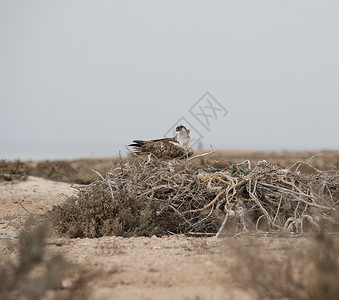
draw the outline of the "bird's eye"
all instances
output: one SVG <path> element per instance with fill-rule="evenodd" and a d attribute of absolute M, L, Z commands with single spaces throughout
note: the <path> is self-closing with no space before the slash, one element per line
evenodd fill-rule
<path fill-rule="evenodd" d="M 176 131 L 179 131 L 180 129 L 178 125 L 176 128 Z"/>

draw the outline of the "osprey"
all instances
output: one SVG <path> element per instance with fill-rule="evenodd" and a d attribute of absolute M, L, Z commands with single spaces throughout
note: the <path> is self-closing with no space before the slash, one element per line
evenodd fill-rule
<path fill-rule="evenodd" d="M 132 144 L 128 145 L 134 147 L 134 153 L 139 154 L 146 153 L 155 155 L 158 158 L 166 159 L 181 158 L 186 158 L 192 155 L 194 151 L 189 145 L 190 139 L 190 130 L 183 125 L 180 125 L 176 127 L 177 134 L 172 138 L 165 138 L 146 141 L 142 140 L 134 140 Z"/>

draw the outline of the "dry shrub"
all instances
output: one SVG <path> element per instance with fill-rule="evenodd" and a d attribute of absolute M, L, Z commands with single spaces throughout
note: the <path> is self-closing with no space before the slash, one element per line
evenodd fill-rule
<path fill-rule="evenodd" d="M 72 237 L 99 237 L 105 235 L 135 236 L 142 235 L 149 236 L 176 233 L 207 235 L 220 235 L 224 229 L 257 230 L 287 230 L 295 232 L 318 229 L 320 225 L 330 223 L 339 198 L 339 178 L 337 170 L 319 171 L 308 164 L 299 162 L 291 167 L 283 169 L 274 164 L 263 161 L 258 162 L 252 169 L 250 162 L 235 164 L 222 169 L 206 166 L 197 166 L 189 160 L 181 161 L 164 161 L 149 157 L 148 160 L 140 158 L 134 160 L 122 161 L 103 177 L 98 173 L 101 178 L 89 185 L 78 188 L 78 192 L 63 203 L 53 208 L 49 215 L 53 222 L 57 232 Z M 314 170 L 314 174 L 304 174 L 299 171 L 300 164 L 307 165 Z"/>
<path fill-rule="evenodd" d="M 325 171 L 334 166 L 338 168 L 339 166 L 339 151 L 335 150 L 335 151 L 326 150 L 321 152 L 324 155 L 319 155 L 319 152 L 311 151 L 249 151 L 229 150 L 225 151 L 221 150 L 214 154 L 209 156 L 205 159 L 208 163 L 215 166 L 217 164 L 221 166 L 229 165 L 229 162 L 237 162 L 239 161 L 250 160 L 252 164 L 256 164 L 256 163 L 264 158 L 269 161 L 278 165 L 279 167 L 284 168 L 291 165 L 297 161 L 307 161 L 311 157 L 315 155 L 317 156 L 317 159 L 312 161 L 312 166 L 318 169 Z M 300 170 L 305 173 L 311 172 L 313 174 L 312 170 L 305 165 L 300 166 Z"/>
<path fill-rule="evenodd" d="M 316 237 L 314 246 L 310 255 L 310 261 L 313 266 L 313 271 L 307 285 L 307 292 L 310 300 L 323 299 L 327 299 L 332 300 L 339 299 L 339 287 L 338 283 L 339 273 L 339 244 L 335 239 L 328 235 L 321 233 Z"/>
<path fill-rule="evenodd" d="M 290 250 L 285 256 L 279 257 L 276 252 L 271 249 L 269 243 L 263 241 L 258 238 L 244 236 L 242 238 L 232 240 L 231 251 L 234 260 L 231 269 L 231 273 L 233 278 L 234 284 L 238 286 L 243 290 L 254 291 L 259 299 L 305 299 L 306 293 L 306 288 L 303 281 L 303 276 L 305 273 L 305 261 L 302 256 Z"/>
<path fill-rule="evenodd" d="M 30 169 L 30 174 L 35 176 L 39 176 L 45 178 L 57 181 L 72 182 L 76 180 L 77 171 L 76 169 L 72 167 L 71 163 L 67 161 L 50 161 L 46 161 L 38 162 L 35 167 Z"/>
<path fill-rule="evenodd" d="M 1 277 L 0 290 L 1 297 L 4 299 L 16 299 L 23 297 L 26 299 L 39 299 L 43 297 L 48 290 L 59 288 L 61 279 L 66 268 L 66 264 L 63 258 L 59 255 L 54 255 L 48 259 L 44 259 L 45 253 L 44 245 L 47 232 L 45 224 L 39 224 L 35 226 L 32 218 L 25 225 L 24 229 L 20 233 L 17 247 L 18 255 L 18 262 L 8 261 L 2 263 L 0 270 Z"/>
<path fill-rule="evenodd" d="M 12 161 L 1 160 L 0 163 L 0 181 L 25 180 L 27 179 L 27 166 L 22 162 L 20 160 Z"/>
<path fill-rule="evenodd" d="M 114 157 L 112 158 L 103 158 L 79 159 L 70 161 L 71 164 L 73 168 L 74 168 L 78 171 L 78 175 L 77 177 L 83 180 L 83 183 L 88 184 L 93 182 L 97 179 L 97 175 L 91 170 L 95 170 L 103 174 L 105 174 L 109 171 L 111 170 L 112 166 L 114 166 L 119 163 L 120 159 L 118 157 Z M 77 182 L 80 183 L 82 182 Z"/>
<path fill-rule="evenodd" d="M 80 160 L 69 161 L 65 160 L 49 161 L 49 160 L 37 162 L 37 163 L 27 162 L 29 175 L 37 176 L 56 181 L 68 182 L 72 183 L 85 184 L 89 184 L 93 182 L 97 179 L 97 176 L 91 169 L 95 168 L 101 172 L 105 172 L 109 171 L 112 165 L 112 160 L 106 159 L 78 159 Z"/>
<path fill-rule="evenodd" d="M 339 299 L 339 288 L 338 284 L 339 268 L 339 242 L 327 234 L 321 233 L 316 235 L 311 246 L 299 249 L 292 247 L 277 249 L 271 247 L 271 242 L 264 239 L 249 237 L 245 237 L 234 239 L 231 245 L 232 255 L 233 259 L 231 269 L 234 284 L 243 290 L 254 291 L 258 299 L 308 299 L 312 300 L 321 299 L 327 299 L 332 300 Z M 290 244 L 294 244 L 295 239 L 290 238 Z"/>
<path fill-rule="evenodd" d="M 50 299 L 83 299 L 83 293 L 86 289 L 84 281 L 86 277 L 74 267 L 71 268 L 70 263 L 65 260 L 61 254 L 54 254 L 46 255 L 45 244 L 49 226 L 36 220 L 32 217 L 26 223 L 20 232 L 18 241 L 14 248 L 18 255 L 17 260 L 5 260 L 2 258 L 0 264 L 0 299 L 4 299 L 8 300 L 21 299 L 35 300 L 43 298 L 48 294 Z M 72 286 L 66 290 L 62 289 L 62 280 L 71 274 L 76 278 L 72 281 Z M 74 297 L 79 294 L 81 297 Z"/>

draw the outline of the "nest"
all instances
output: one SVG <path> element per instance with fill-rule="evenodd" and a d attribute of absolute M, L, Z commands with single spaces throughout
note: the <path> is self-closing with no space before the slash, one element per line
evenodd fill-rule
<path fill-rule="evenodd" d="M 106 235 L 131 236 L 159 236 L 171 234 L 202 235 L 217 235 L 230 230 L 246 231 L 250 230 L 263 231 L 284 230 L 301 233 L 307 229 L 316 230 L 333 220 L 339 198 L 339 175 L 337 170 L 320 171 L 312 167 L 309 163 L 298 162 L 289 168 L 280 168 L 276 165 L 265 161 L 259 161 L 253 168 L 249 161 L 231 165 L 222 169 L 214 168 L 210 166 L 199 166 L 193 163 L 191 159 L 178 161 L 174 160 L 166 161 L 148 157 L 148 159 L 123 160 L 104 176 L 95 171 L 100 178 L 89 185 L 76 187 L 77 192 L 71 197 L 51 210 L 48 215 L 53 222 L 55 230 L 60 234 L 72 237 L 98 237 Z M 312 174 L 305 174 L 298 171 L 301 165 L 306 165 L 313 170 Z"/>

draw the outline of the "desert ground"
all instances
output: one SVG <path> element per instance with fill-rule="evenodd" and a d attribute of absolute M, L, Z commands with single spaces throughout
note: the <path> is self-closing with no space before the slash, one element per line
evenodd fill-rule
<path fill-rule="evenodd" d="M 46 292 L 41 299 L 233 299 L 269 299 L 273 297 L 288 299 L 311 299 L 306 295 L 311 286 L 298 285 L 304 275 L 312 272 L 312 261 L 308 259 L 311 252 L 318 247 L 316 233 L 303 234 L 258 232 L 248 233 L 231 233 L 222 238 L 210 237 L 196 237 L 181 235 L 124 238 L 115 236 L 106 236 L 98 238 L 71 239 L 59 236 L 51 229 L 44 244 L 47 258 L 57 253 L 61 254 L 70 266 L 61 278 L 59 288 Z M 26 180 L 0 181 L 0 249 L 2 265 L 9 261 L 17 262 L 19 254 L 17 245 L 20 231 L 25 227 L 28 216 L 42 214 L 75 193 L 74 183 L 56 181 L 29 174 Z M 306 161 L 320 152 L 248 152 L 224 151 L 219 156 L 214 155 L 209 161 L 242 161 L 248 159 L 255 161 L 262 159 L 287 166 L 298 160 Z M 315 165 L 322 170 L 339 165 L 339 151 L 330 151 L 315 160 Z M 103 159 L 94 161 L 90 160 L 80 160 L 71 163 L 77 168 L 97 168 L 104 172 L 115 160 Z M 338 254 L 339 236 L 336 232 L 331 232 L 330 236 L 334 249 L 334 253 Z M 266 293 L 267 285 L 271 287 Z M 30 162 L 32 166 L 37 162 Z"/>

